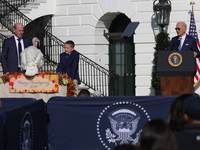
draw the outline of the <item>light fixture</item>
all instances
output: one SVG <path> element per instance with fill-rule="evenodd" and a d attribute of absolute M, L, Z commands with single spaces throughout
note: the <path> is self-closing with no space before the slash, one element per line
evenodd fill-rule
<path fill-rule="evenodd" d="M 164 31 L 163 29 L 166 25 L 170 24 L 169 23 L 171 8 L 171 1 L 169 0 L 155 0 L 153 3 L 153 8 L 154 12 L 157 25 L 159 25 L 162 29 L 162 31 Z"/>

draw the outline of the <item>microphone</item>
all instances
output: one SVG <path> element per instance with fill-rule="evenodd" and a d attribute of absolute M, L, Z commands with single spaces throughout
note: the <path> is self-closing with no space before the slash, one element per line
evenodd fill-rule
<path fill-rule="evenodd" d="M 176 41 L 174 40 L 172 40 L 172 45 L 174 51 Z"/>

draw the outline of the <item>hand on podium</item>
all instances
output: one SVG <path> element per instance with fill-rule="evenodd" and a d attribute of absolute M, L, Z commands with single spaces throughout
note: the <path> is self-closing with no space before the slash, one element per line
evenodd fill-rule
<path fill-rule="evenodd" d="M 196 52 L 192 52 L 194 53 L 194 58 L 196 58 L 197 54 Z"/>

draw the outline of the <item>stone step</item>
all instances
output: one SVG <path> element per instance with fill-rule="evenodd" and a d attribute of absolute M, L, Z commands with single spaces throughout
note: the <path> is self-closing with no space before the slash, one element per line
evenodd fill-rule
<path fill-rule="evenodd" d="M 27 2 L 26 4 L 21 6 L 20 8 L 23 7 L 35 8 L 39 8 L 37 7 L 41 4 L 37 2 Z"/>
<path fill-rule="evenodd" d="M 12 32 L 10 31 L 5 27 L 1 24 L 0 25 L 0 33 L 8 37 L 9 37 L 13 36 Z M 3 20 L 3 19 L 2 18 L 2 20 Z"/>
<path fill-rule="evenodd" d="M 40 4 L 41 3 L 45 3 L 48 1 L 46 0 L 29 0 L 29 2 L 27 2 L 27 3 L 23 5 L 18 8 L 20 12 L 24 13 L 25 14 L 30 14 L 30 12 L 33 8 L 36 9 L 37 9 Z M 19 2 L 15 0 L 13 0 L 13 5 L 15 3 L 16 4 Z M 20 0 L 19 1 L 20 3 Z"/>
<path fill-rule="evenodd" d="M 26 8 L 19 8 L 19 11 L 24 14 L 30 14 L 30 11 L 33 9 L 29 8 L 25 7 Z"/>
<path fill-rule="evenodd" d="M 8 37 L 11 37 L 13 35 L 9 30 L 5 29 L 0 29 L 0 33 Z"/>
<path fill-rule="evenodd" d="M 40 4 L 41 3 L 29 2 L 25 5 L 23 5 L 18 8 L 20 12 L 25 13 L 30 13 L 30 12 L 33 8 L 37 9 Z"/>
<path fill-rule="evenodd" d="M 40 3 L 46 3 L 48 1 L 46 0 L 35 0 L 38 1 Z"/>
<path fill-rule="evenodd" d="M 46 0 L 30 0 L 30 2 L 39 3 L 46 3 L 48 1 Z"/>

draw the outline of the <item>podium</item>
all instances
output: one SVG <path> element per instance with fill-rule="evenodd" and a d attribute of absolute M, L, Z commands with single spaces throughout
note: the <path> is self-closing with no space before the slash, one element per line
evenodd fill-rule
<path fill-rule="evenodd" d="M 158 53 L 157 68 L 157 72 L 160 77 L 161 91 L 163 96 L 164 95 L 177 95 L 186 94 L 184 93 L 192 94 L 193 92 L 194 75 L 195 75 L 197 70 L 196 61 L 193 51 L 160 51 Z"/>

